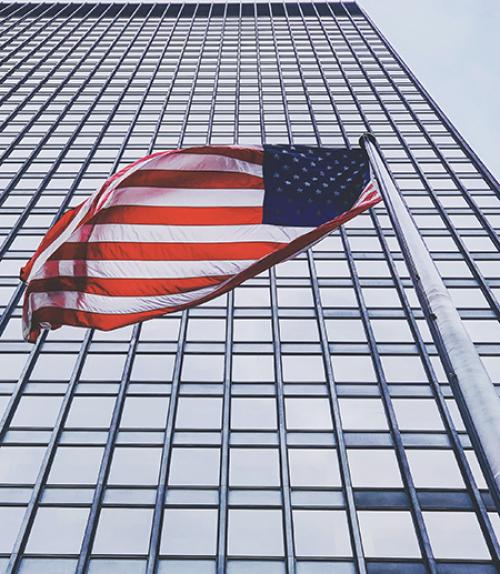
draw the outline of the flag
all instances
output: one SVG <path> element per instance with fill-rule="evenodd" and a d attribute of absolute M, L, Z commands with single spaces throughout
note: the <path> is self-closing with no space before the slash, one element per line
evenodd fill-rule
<path fill-rule="evenodd" d="M 191 307 L 212 299 L 276 264 L 292 257 L 315 243 L 341 225 L 381 201 L 375 180 L 371 178 L 368 158 L 362 149 L 336 149 L 281 145 L 266 145 L 262 147 L 207 146 L 158 152 L 139 160 L 116 173 L 94 194 L 77 207 L 65 213 L 47 233 L 33 257 L 21 271 L 21 279 L 27 283 L 23 308 L 23 336 L 30 341 L 36 341 L 41 328 L 55 329 L 65 324 L 109 330 Z"/>

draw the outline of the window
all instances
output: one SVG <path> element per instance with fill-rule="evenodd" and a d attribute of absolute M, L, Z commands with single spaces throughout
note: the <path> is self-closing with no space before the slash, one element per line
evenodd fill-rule
<path fill-rule="evenodd" d="M 222 400 L 217 398 L 187 397 L 180 397 L 178 400 L 176 424 L 176 429 L 221 429 L 222 404 Z"/>
<path fill-rule="evenodd" d="M 428 531 L 431 544 L 436 559 L 457 559 L 468 560 L 491 559 L 476 517 L 472 512 L 423 512 L 424 518 Z"/>
<path fill-rule="evenodd" d="M 157 483 L 160 464 L 161 452 L 161 448 L 117 447 L 114 451 L 108 481 L 108 485 L 152 485 Z"/>
<path fill-rule="evenodd" d="M 291 480 L 292 487 L 337 487 L 341 486 L 341 480 L 337 455 L 336 451 L 332 449 L 288 449 Z"/>
<path fill-rule="evenodd" d="M 350 382 L 354 383 L 375 382 L 376 380 L 372 362 L 370 356 L 361 355 L 357 355 L 354 360 L 352 356 L 338 355 L 332 356 L 334 376 L 337 382 Z"/>
<path fill-rule="evenodd" d="M 39 471 L 41 462 L 45 451 L 45 447 L 11 446 L 0 446 L 0 483 L 19 484 L 34 484 Z"/>
<path fill-rule="evenodd" d="M 165 382 L 170 382 L 172 375 L 175 355 L 154 355 L 150 354 L 146 355 L 135 355 L 131 376 L 131 380 Z"/>
<path fill-rule="evenodd" d="M 212 509 L 185 509 L 167 508 L 164 513 L 164 518 L 160 546 L 160 554 L 167 555 L 214 555 L 216 551 L 217 529 L 217 511 Z"/>
<path fill-rule="evenodd" d="M 30 396 L 22 396 L 12 420 L 12 426 L 23 427 L 23 426 L 46 427 L 52 428 L 56 420 L 62 401 L 62 397 L 52 397 Z"/>
<path fill-rule="evenodd" d="M 108 428 L 110 424 L 112 413 L 116 400 L 114 397 L 74 397 L 72 401 L 68 416 L 65 423 L 66 428 Z"/>
<path fill-rule="evenodd" d="M 358 516 L 365 555 L 370 558 L 417 558 L 421 556 L 416 535 L 410 513 L 405 511 L 358 511 Z"/>
<path fill-rule="evenodd" d="M 386 449 L 349 449 L 348 454 L 349 464 L 353 486 L 365 488 L 369 487 L 388 488 L 402 488 L 402 484 L 400 472 L 395 454 L 392 450 Z"/>
<path fill-rule="evenodd" d="M 228 553 L 231 555 L 244 556 L 282 556 L 284 552 L 282 525 L 282 515 L 280 510 L 229 509 Z"/>
<path fill-rule="evenodd" d="M 232 430 L 251 430 L 255 429 L 270 430 L 275 430 L 277 425 L 275 400 L 271 398 L 233 398 L 231 401 L 231 426 Z"/>
<path fill-rule="evenodd" d="M 234 382 L 274 382 L 274 359 L 272 355 L 233 355 L 232 376 Z"/>
<path fill-rule="evenodd" d="M 394 398 L 392 402 L 396 415 L 399 427 L 401 431 L 410 430 L 441 431 L 444 427 L 436 403 L 430 399 L 421 399 L 413 398 L 409 399 L 399 398 Z"/>
<path fill-rule="evenodd" d="M 272 339 L 271 320 L 267 319 L 236 319 L 234 322 L 234 338 L 235 342 L 249 341 L 258 342 L 270 342 Z"/>
<path fill-rule="evenodd" d="M 465 488 L 461 474 L 453 452 L 449 450 L 431 450 L 429 449 L 421 450 L 407 449 L 407 455 L 411 472 L 416 488 L 456 488 L 458 489 Z"/>
<path fill-rule="evenodd" d="M 382 401 L 379 399 L 347 398 L 343 398 L 339 400 L 342 423 L 343 430 L 388 430 L 388 425 Z"/>
<path fill-rule="evenodd" d="M 8 507 L 4 506 L 0 508 L 0 552 L 3 553 L 10 554 L 13 548 L 25 511 L 25 507 Z"/>
<path fill-rule="evenodd" d="M 207 448 L 173 448 L 171 456 L 171 461 L 169 477 L 169 484 L 172 486 L 217 486 L 219 482 L 219 450 Z"/>
<path fill-rule="evenodd" d="M 323 382 L 325 379 L 323 360 L 322 356 L 318 355 L 283 355 L 282 359 L 283 363 L 283 377 L 285 382 Z"/>
<path fill-rule="evenodd" d="M 57 448 L 48 479 L 48 483 L 57 484 L 69 484 L 92 485 L 96 483 L 103 451 L 102 447 L 61 447 Z"/>
<path fill-rule="evenodd" d="M 332 556 L 351 556 L 351 547 L 346 512 L 339 510 L 293 510 L 294 536 L 297 554 L 304 557 L 309 556 L 327 557 Z"/>
<path fill-rule="evenodd" d="M 331 430 L 333 427 L 329 403 L 327 399 L 319 398 L 309 399 L 285 398 L 286 412 L 286 422 L 288 430 Z"/>
<path fill-rule="evenodd" d="M 166 421 L 169 402 L 169 398 L 156 396 L 154 397 L 144 397 L 128 396 L 125 401 L 120 424 L 121 429 L 150 428 L 163 429 Z"/>
<path fill-rule="evenodd" d="M 275 449 L 253 449 L 247 448 L 243 449 L 232 448 L 230 454 L 230 486 L 235 487 L 259 487 L 263 486 L 272 487 L 276 487 L 280 485 L 280 468 L 278 451 Z"/>
<path fill-rule="evenodd" d="M 103 508 L 100 513 L 96 534 L 92 550 L 93 554 L 147 554 L 148 550 L 153 511 L 152 509 L 127 508 Z"/>
<path fill-rule="evenodd" d="M 205 381 L 210 382 L 217 382 L 222 381 L 223 375 L 223 355 L 185 355 L 183 359 L 182 372 L 182 381 L 201 382 Z"/>
<path fill-rule="evenodd" d="M 27 543 L 26 552 L 36 554 L 78 554 L 80 551 L 81 544 L 89 510 L 88 508 L 56 507 L 40 507 L 37 511 L 31 532 Z"/>

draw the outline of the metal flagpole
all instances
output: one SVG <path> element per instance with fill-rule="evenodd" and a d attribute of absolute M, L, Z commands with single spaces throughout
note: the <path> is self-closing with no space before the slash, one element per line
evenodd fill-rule
<path fill-rule="evenodd" d="M 478 456 L 483 462 L 483 470 L 495 503 L 500 506 L 500 401 L 492 382 L 466 330 L 416 225 L 381 156 L 376 139 L 370 132 L 360 137 L 360 146 L 366 150 L 373 171 L 378 181 L 382 196 L 400 245 L 422 308 L 441 359 L 445 368 L 451 388 Z"/>

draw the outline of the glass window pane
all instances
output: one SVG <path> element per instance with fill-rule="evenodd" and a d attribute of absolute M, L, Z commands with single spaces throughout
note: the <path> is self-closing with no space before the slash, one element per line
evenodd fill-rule
<path fill-rule="evenodd" d="M 288 430 L 331 430 L 333 427 L 331 416 L 330 407 L 328 399 L 319 398 L 309 399 L 301 399 L 292 398 L 285 399 L 286 411 L 286 422 Z"/>
<path fill-rule="evenodd" d="M 427 449 L 423 450 L 407 449 L 407 455 L 411 472 L 416 488 L 455 488 L 460 489 L 465 488 L 461 474 L 453 452 L 449 450 L 433 450 Z"/>
<path fill-rule="evenodd" d="M 19 484 L 34 484 L 36 479 L 45 450 L 45 447 L 5 446 L 0 446 L 0 483 Z"/>
<path fill-rule="evenodd" d="M 218 449 L 204 448 L 176 448 L 172 450 L 169 478 L 169 484 L 172 486 L 216 486 L 219 482 L 219 462 L 220 454 Z"/>
<path fill-rule="evenodd" d="M 152 509 L 124 508 L 103 508 L 100 514 L 95 538 L 92 550 L 93 554 L 146 554 L 148 550 L 153 511 Z"/>
<path fill-rule="evenodd" d="M 480 529 L 476 516 L 471 512 L 423 512 L 424 520 L 426 524 L 435 557 L 439 559 L 460 559 L 465 560 L 486 559 L 490 558 L 488 550 Z"/>
<path fill-rule="evenodd" d="M 48 479 L 48 482 L 54 484 L 71 484 L 92 485 L 96 483 L 103 451 L 102 447 L 58 447 L 53 461 Z"/>
<path fill-rule="evenodd" d="M 13 548 L 25 511 L 25 507 L 0 507 L 0 553 L 10 554 Z"/>
<path fill-rule="evenodd" d="M 416 558 L 421 557 L 417 538 L 410 513 L 405 511 L 358 511 L 358 515 L 363 545 L 367 557 L 372 558 Z"/>
<path fill-rule="evenodd" d="M 297 554 L 301 556 L 316 556 L 320 557 L 331 556 L 351 556 L 351 548 L 347 518 L 345 512 L 340 510 L 293 510 L 294 535 Z"/>
<path fill-rule="evenodd" d="M 284 551 L 282 525 L 282 515 L 280 510 L 263 510 L 229 509 L 228 551 L 230 555 L 245 556 L 282 556 Z"/>
<path fill-rule="evenodd" d="M 123 447 L 117 447 L 114 451 L 108 481 L 109 485 L 153 485 L 157 483 L 161 456 L 161 448 L 155 448 Z"/>
<path fill-rule="evenodd" d="M 114 397 L 75 397 L 72 402 L 68 416 L 65 424 L 66 428 L 108 428 L 110 424 L 112 413 L 116 400 Z"/>
<path fill-rule="evenodd" d="M 165 511 L 160 546 L 160 553 L 166 555 L 214 555 L 216 550 L 217 528 L 217 511 L 213 509 L 181 509 L 167 508 Z"/>
<path fill-rule="evenodd" d="M 276 413 L 276 404 L 274 399 L 270 398 L 233 398 L 231 401 L 231 428 L 234 430 L 246 430 L 259 429 L 274 430 L 277 424 Z"/>
<path fill-rule="evenodd" d="M 402 488 L 402 484 L 401 477 L 395 453 L 391 450 L 387 449 L 351 449 L 347 451 L 352 481 L 354 487 Z"/>
<path fill-rule="evenodd" d="M 126 398 L 120 424 L 121 429 L 130 428 L 153 428 L 162 429 L 165 425 L 169 402 L 169 397 L 142 397 L 130 396 Z"/>
<path fill-rule="evenodd" d="M 383 404 L 380 399 L 367 399 L 355 398 L 357 399 L 341 398 L 339 401 L 343 430 L 388 430 L 388 425 Z"/>
<path fill-rule="evenodd" d="M 222 400 L 218 398 L 180 397 L 178 401 L 176 421 L 176 429 L 221 429 L 222 404 Z"/>
<path fill-rule="evenodd" d="M 67 507 L 63 508 L 55 507 L 41 507 L 37 511 L 28 541 L 26 549 L 27 553 L 44 554 L 79 554 L 84 531 L 89 511 L 89 508 L 75 508 Z"/>
<path fill-rule="evenodd" d="M 291 481 L 292 486 L 297 487 L 337 487 L 341 485 L 341 481 L 338 460 L 336 451 L 332 449 L 289 449 L 288 453 L 289 458 Z"/>
<path fill-rule="evenodd" d="M 243 449 L 232 448 L 230 454 L 230 485 L 234 487 L 280 486 L 280 471 L 278 451 L 275 449 L 251 449 L 247 448 Z"/>

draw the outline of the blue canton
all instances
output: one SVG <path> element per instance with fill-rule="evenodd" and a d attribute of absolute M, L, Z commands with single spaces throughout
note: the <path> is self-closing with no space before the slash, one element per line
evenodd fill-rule
<path fill-rule="evenodd" d="M 333 219 L 351 208 L 370 180 L 369 162 L 365 152 L 360 149 L 335 149 L 282 145 L 264 145 L 264 163 L 263 167 L 265 191 L 263 210 L 263 223 L 287 226 L 296 226 L 315 227 Z"/>

